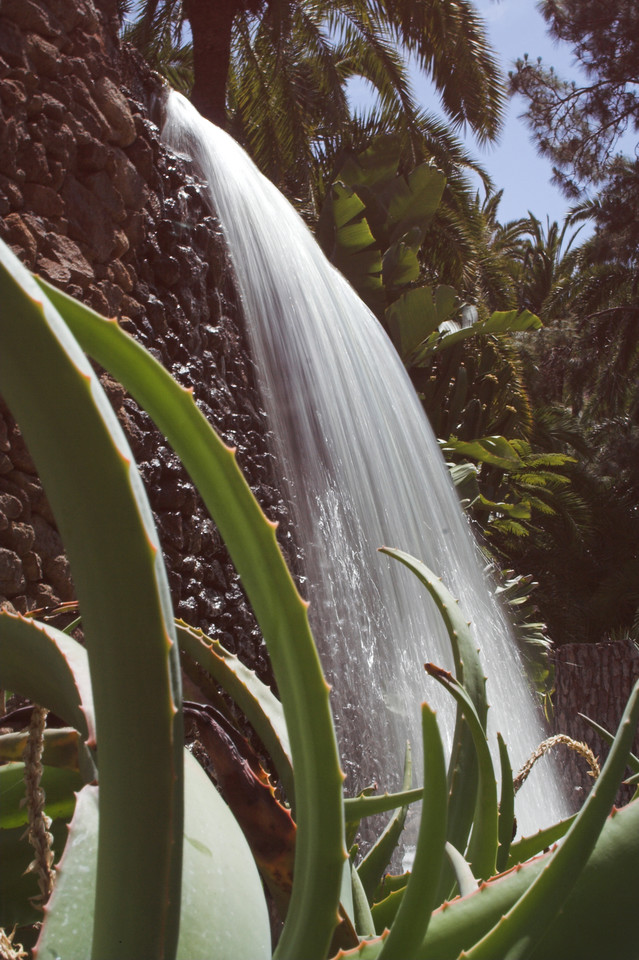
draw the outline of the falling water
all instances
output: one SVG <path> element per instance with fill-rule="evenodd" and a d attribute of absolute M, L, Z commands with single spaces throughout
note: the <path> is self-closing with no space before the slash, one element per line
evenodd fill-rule
<path fill-rule="evenodd" d="M 312 624 L 333 698 L 349 793 L 376 779 L 384 789 L 398 787 L 407 737 L 419 759 L 421 739 L 419 705 L 425 699 L 434 704 L 449 740 L 454 716 L 446 694 L 422 671 L 426 659 L 452 670 L 448 640 L 432 601 L 408 569 L 376 551 L 383 544 L 410 552 L 442 577 L 472 622 L 487 677 L 491 728 L 505 734 L 515 770 L 545 736 L 514 642 L 485 581 L 480 558 L 431 429 L 401 361 L 375 317 L 323 255 L 303 221 L 276 188 L 260 174 L 243 150 L 225 133 L 203 119 L 180 94 L 169 95 L 164 136 L 175 149 L 194 159 L 208 184 L 211 203 L 226 237 L 285 493 L 290 500 L 296 532 L 304 552 L 305 584 Z M 517 810 L 520 828 L 527 832 L 567 813 L 561 790 L 549 775 L 533 777 L 519 795 L 525 807 Z"/>

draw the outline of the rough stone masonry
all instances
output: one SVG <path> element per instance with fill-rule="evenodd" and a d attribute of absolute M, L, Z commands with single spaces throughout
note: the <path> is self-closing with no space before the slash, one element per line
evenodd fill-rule
<path fill-rule="evenodd" d="M 107 316 L 113 316 L 151 351 L 185 387 L 193 387 L 197 403 L 228 444 L 238 447 L 238 459 L 269 518 L 285 521 L 285 510 L 273 483 L 264 421 L 254 389 L 253 374 L 233 303 L 229 270 L 217 226 L 201 197 L 199 184 L 183 163 L 165 151 L 148 111 L 159 82 L 132 51 L 121 48 L 107 5 L 98 10 L 90 0 L 3 0 L 0 10 L 0 235 L 29 268 Z M 220 538 L 177 460 L 137 406 L 111 378 L 102 373 L 102 382 L 127 433 L 147 487 L 161 536 L 176 614 L 216 636 L 265 671 L 260 635 Z M 0 602 L 20 612 L 51 608 L 74 597 L 72 577 L 49 506 L 22 438 L 6 407 L 0 401 Z M 290 548 L 290 537 L 283 533 L 284 548 Z"/>

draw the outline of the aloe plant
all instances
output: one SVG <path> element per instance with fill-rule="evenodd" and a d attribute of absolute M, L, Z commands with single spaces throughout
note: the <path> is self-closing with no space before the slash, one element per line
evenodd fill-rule
<path fill-rule="evenodd" d="M 484 676 L 464 613 L 432 571 L 399 550 L 385 551 L 415 572 L 438 606 L 450 635 L 456 676 L 427 667 L 457 701 L 457 722 L 447 771 L 435 715 L 423 705 L 425 785 L 411 790 L 409 768 L 400 794 L 344 798 L 328 692 L 302 602 L 281 557 L 273 526 L 264 518 L 233 458 L 198 411 L 191 396 L 116 325 L 52 289 L 36 283 L 5 247 L 0 247 L 0 365 L 3 393 L 20 424 L 42 476 L 68 550 L 78 592 L 86 647 L 45 623 L 0 613 L 0 684 L 52 709 L 67 726 L 45 734 L 44 784 L 58 870 L 36 950 L 39 957 L 261 958 L 271 954 L 266 902 L 249 845 L 227 805 L 183 745 L 178 649 L 183 650 L 235 699 L 261 738 L 288 799 L 296 827 L 293 885 L 275 957 L 326 958 L 348 947 L 360 958 L 532 957 L 599 958 L 607 946 L 583 922 L 595 909 L 618 956 L 636 956 L 639 929 L 633 898 L 639 879 L 639 800 L 610 816 L 611 802 L 626 765 L 639 710 L 639 684 L 633 693 L 599 781 L 581 812 L 572 820 L 511 844 L 514 801 L 507 747 L 500 741 L 501 795 L 487 742 Z M 282 702 L 220 644 L 172 618 L 157 538 L 132 456 L 82 351 L 93 357 L 138 398 L 178 452 L 223 534 L 264 633 Z M 32 878 L 20 876 L 30 857 L 22 837 L 26 815 L 20 806 L 23 736 L 0 737 L 0 800 L 0 848 L 3 853 L 0 925 L 34 923 Z M 421 823 L 413 870 L 403 878 L 381 877 L 401 829 L 403 807 L 422 799 Z M 390 827 L 360 864 L 344 850 L 363 816 L 391 811 Z"/>

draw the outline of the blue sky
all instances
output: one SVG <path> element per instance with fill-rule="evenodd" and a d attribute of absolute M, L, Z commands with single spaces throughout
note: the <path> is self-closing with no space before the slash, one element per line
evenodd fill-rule
<path fill-rule="evenodd" d="M 519 97 L 507 101 L 504 115 L 504 126 L 497 144 L 479 146 L 471 135 L 460 134 L 470 152 L 485 168 L 503 194 L 499 210 L 501 222 L 527 216 L 529 210 L 544 223 L 547 215 L 561 223 L 570 205 L 560 190 L 551 183 L 552 172 L 550 163 L 538 154 L 525 121 L 521 117 L 525 109 L 525 102 Z M 560 76 L 579 79 L 579 72 L 575 65 L 571 47 L 567 44 L 554 42 L 547 33 L 545 21 L 537 9 L 537 0 L 474 0 L 474 5 L 485 21 L 488 37 L 505 74 L 513 67 L 515 60 L 527 53 L 534 61 L 539 55 L 546 64 L 553 65 Z M 440 112 L 438 94 L 428 78 L 416 68 L 413 72 L 414 93 L 418 101 L 431 112 Z M 353 81 L 350 90 L 355 103 L 368 104 L 370 95 L 366 84 Z"/>
<path fill-rule="evenodd" d="M 499 143 L 485 148 L 475 147 L 475 151 L 498 186 L 505 190 L 499 210 L 503 221 L 526 215 L 529 210 L 545 222 L 546 215 L 561 222 L 570 204 L 561 192 L 550 181 L 552 175 L 550 163 L 539 155 L 530 137 L 530 132 L 524 120 L 519 118 L 525 109 L 525 103 L 520 97 L 509 101 L 503 130 Z M 534 60 L 540 55 L 545 63 L 553 65 L 560 76 L 578 78 L 571 47 L 567 44 L 554 42 L 547 33 L 545 21 L 537 9 L 536 0 L 475 0 L 476 7 L 485 20 L 489 37 L 507 73 L 517 58 L 526 53 Z"/>
<path fill-rule="evenodd" d="M 470 137 L 466 139 L 469 147 L 491 175 L 497 187 L 504 190 L 500 208 L 500 220 L 505 221 L 525 216 L 529 210 L 545 223 L 546 215 L 561 222 L 570 204 L 561 192 L 550 182 L 552 174 L 550 163 L 538 154 L 530 136 L 530 132 L 524 120 L 519 118 L 526 106 L 522 98 L 515 98 L 507 103 L 504 127 L 498 143 L 480 148 Z M 571 47 L 566 44 L 556 44 L 547 34 L 545 21 L 536 8 L 536 0 L 475 0 L 475 6 L 485 21 L 488 35 L 506 73 L 517 58 L 527 53 L 533 61 L 540 55 L 544 62 L 555 67 L 560 76 L 577 77 Z M 425 103 L 433 106 L 433 90 L 427 80 L 416 78 L 415 89 L 417 97 Z"/>

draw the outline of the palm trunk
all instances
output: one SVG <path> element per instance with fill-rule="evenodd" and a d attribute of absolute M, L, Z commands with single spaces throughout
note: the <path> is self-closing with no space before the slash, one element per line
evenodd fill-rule
<path fill-rule="evenodd" d="M 232 23 L 237 13 L 246 5 L 238 0 L 188 0 L 185 5 L 186 14 L 191 26 L 193 42 L 194 74 L 194 85 L 191 98 L 194 105 L 203 116 L 222 127 L 226 127 L 226 90 L 230 60 Z"/>

